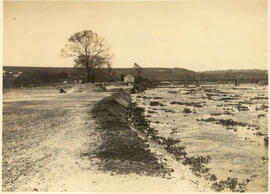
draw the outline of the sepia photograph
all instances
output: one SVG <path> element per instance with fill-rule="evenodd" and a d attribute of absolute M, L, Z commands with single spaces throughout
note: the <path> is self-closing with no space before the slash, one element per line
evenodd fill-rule
<path fill-rule="evenodd" d="M 176 193 L 191 192 L 268 192 L 269 157 L 268 152 L 269 133 L 268 108 L 269 103 L 267 47 L 268 11 L 268 0 L 231 0 L 113 1 L 45 1 L 3 0 L 2 5 L 2 110 L 2 164 L 1 192 L 142 192 Z"/>

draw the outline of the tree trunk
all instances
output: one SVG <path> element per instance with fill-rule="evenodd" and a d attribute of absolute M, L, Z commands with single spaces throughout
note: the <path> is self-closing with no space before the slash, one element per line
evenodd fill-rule
<path fill-rule="evenodd" d="M 88 84 L 91 80 L 91 71 L 89 66 L 89 62 L 86 58 L 86 65 L 85 63 L 86 73 L 86 77 Z"/>
<path fill-rule="evenodd" d="M 91 74 L 89 70 L 87 72 L 87 81 L 88 83 L 91 82 Z"/>
<path fill-rule="evenodd" d="M 95 79 L 95 73 L 93 67 L 91 70 L 91 83 L 94 83 Z"/>

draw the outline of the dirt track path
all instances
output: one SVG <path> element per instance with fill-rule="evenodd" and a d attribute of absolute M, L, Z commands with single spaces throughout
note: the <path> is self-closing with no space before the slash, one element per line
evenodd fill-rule
<path fill-rule="evenodd" d="M 89 113 L 95 104 L 109 93 L 92 93 L 68 94 L 62 95 L 56 94 L 51 96 L 47 99 L 40 100 L 41 95 L 32 97 L 31 101 L 26 101 L 22 98 L 20 98 L 20 94 L 16 93 L 17 98 L 12 100 L 12 94 L 5 99 L 3 110 L 4 115 L 3 124 L 4 124 L 3 131 L 3 191 L 65 191 L 69 190 L 78 191 L 84 190 L 81 186 L 82 181 L 75 178 L 77 174 L 82 172 L 86 169 L 93 167 L 86 158 L 82 157 L 84 152 L 89 152 L 91 148 L 97 141 L 94 131 L 94 121 Z M 25 113 L 33 112 L 36 114 L 19 114 L 22 109 L 29 110 Z M 12 109 L 16 112 L 12 118 L 8 111 Z M 47 111 L 48 113 L 47 118 L 39 119 Z M 30 127 L 25 120 L 33 120 Z M 10 118 L 15 124 L 11 127 Z M 53 112 L 58 112 L 60 115 L 54 115 Z M 49 126 L 47 122 L 51 122 Z M 37 122 L 33 121 L 40 120 Z"/>
<path fill-rule="evenodd" d="M 91 112 L 95 104 L 104 97 L 110 95 L 110 93 L 102 93 L 55 94 L 48 95 L 42 94 L 38 91 L 34 91 L 35 96 L 31 92 L 22 90 L 18 92 L 8 94 L 4 97 L 3 116 L 3 157 L 2 161 L 3 181 L 2 191 L 47 191 L 54 192 L 69 191 L 73 192 L 90 191 L 94 192 L 101 191 L 121 192 L 119 191 L 132 192 L 140 191 L 145 192 L 168 192 L 172 191 L 177 192 L 187 192 L 198 191 L 196 185 L 184 180 L 170 179 L 163 179 L 159 177 L 140 176 L 135 174 L 121 175 L 114 175 L 109 172 L 99 171 L 99 167 L 102 163 L 95 155 L 95 151 L 100 141 L 95 129 L 95 121 Z M 26 100 L 31 96 L 31 100 Z M 17 96 L 14 99 L 12 95 Z"/>

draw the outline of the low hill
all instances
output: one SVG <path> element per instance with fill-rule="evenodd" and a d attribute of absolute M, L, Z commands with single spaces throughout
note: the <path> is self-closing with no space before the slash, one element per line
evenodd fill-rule
<path fill-rule="evenodd" d="M 169 81 L 190 80 L 211 81 L 215 82 L 220 81 L 232 81 L 238 79 L 244 82 L 257 82 L 262 81 L 267 82 L 268 78 L 268 70 L 223 70 L 215 71 L 195 72 L 187 69 L 181 68 L 142 68 L 141 76 L 148 79 L 152 81 Z M 32 67 L 10 66 L 4 66 L 3 68 L 4 88 L 9 87 L 17 87 L 31 85 L 37 85 L 61 82 L 73 82 L 76 80 L 83 80 L 85 77 L 85 72 L 83 68 L 75 68 L 53 67 Z M 123 80 L 123 75 L 131 74 L 137 77 L 136 71 L 132 68 L 112 68 L 110 72 L 105 69 L 96 70 L 95 81 L 100 82 L 104 81 L 106 82 Z"/>
<path fill-rule="evenodd" d="M 182 68 L 142 68 L 142 71 L 141 76 L 142 76 L 152 81 L 164 81 L 177 80 L 181 80 L 185 79 L 189 77 L 192 77 L 195 72 Z M 131 74 L 135 76 L 137 76 L 136 71 L 135 72 L 133 68 L 114 68 L 113 67 L 112 72 L 116 72 L 120 74 L 126 75 L 127 74 Z"/>
<path fill-rule="evenodd" d="M 217 81 L 215 80 L 222 81 L 234 80 L 237 79 L 246 82 L 250 82 L 267 81 L 268 79 L 268 72 L 267 70 L 251 69 L 249 70 L 223 70 L 211 71 L 197 72 L 196 75 L 197 79 L 201 80 L 210 81 Z"/>
<path fill-rule="evenodd" d="M 72 77 L 76 79 L 80 78 L 85 76 L 85 72 L 83 68 L 77 68 L 51 67 L 29 67 L 9 66 L 4 66 L 3 69 L 7 75 L 11 72 L 11 74 L 18 74 L 20 71 L 22 74 L 32 75 L 39 74 L 43 74 L 49 76 L 55 76 L 61 78 L 65 78 Z M 166 68 L 142 68 L 142 76 L 150 80 L 160 81 L 165 80 L 173 80 L 184 79 L 193 75 L 194 72 L 186 69 L 180 68 L 172 68 L 174 69 Z M 120 80 L 122 75 L 132 74 L 132 75 L 136 76 L 136 73 L 133 68 L 112 68 L 111 73 L 104 69 L 97 70 L 96 81 L 110 81 Z"/>

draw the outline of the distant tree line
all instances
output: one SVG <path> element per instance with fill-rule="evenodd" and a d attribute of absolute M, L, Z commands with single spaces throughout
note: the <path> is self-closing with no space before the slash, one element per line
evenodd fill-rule
<path fill-rule="evenodd" d="M 261 81 L 267 81 L 268 79 L 268 74 L 267 70 L 225 70 L 223 71 L 215 71 L 197 72 L 195 75 L 197 80 L 206 81 L 228 81 L 239 80 L 242 82 L 255 83 Z"/>
<path fill-rule="evenodd" d="M 4 75 L 3 78 L 3 86 L 4 90 L 6 88 L 21 87 L 28 86 L 43 85 L 47 84 L 60 82 L 67 77 L 67 73 L 66 72 L 54 73 L 48 71 L 42 70 L 35 70 L 37 71 L 29 72 L 21 72 L 23 73 L 16 77 L 15 77 L 12 75 Z"/>
<path fill-rule="evenodd" d="M 267 70 L 247 70 L 243 71 L 237 70 L 217 71 L 201 72 L 194 72 L 186 69 L 176 68 L 172 69 L 166 68 L 142 68 L 135 66 L 132 68 L 112 68 L 110 72 L 106 69 L 96 69 L 95 72 L 94 82 L 106 82 L 121 81 L 123 76 L 129 74 L 151 81 L 159 82 L 160 81 L 182 81 L 181 83 L 186 80 L 198 80 L 201 82 L 207 81 L 216 82 L 222 82 L 235 81 L 233 80 L 238 79 L 242 82 L 256 83 L 262 81 L 267 83 L 268 79 L 268 74 Z M 19 72 L 23 72 L 18 77 L 14 77 L 10 75 L 3 76 L 3 84 L 4 88 L 13 87 L 29 86 L 38 85 L 42 85 L 54 83 L 62 83 L 67 80 L 70 82 L 74 82 L 74 80 L 85 78 L 85 68 L 54 68 L 50 67 L 46 68 L 30 67 L 5 67 L 4 65 L 3 70 L 7 72 L 12 72 L 15 74 Z"/>

